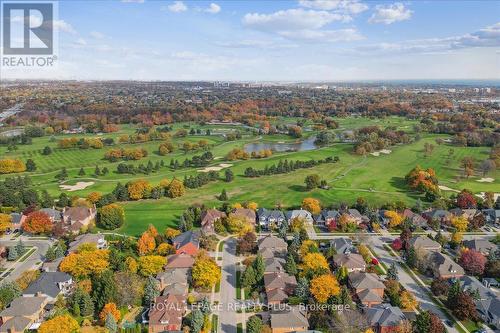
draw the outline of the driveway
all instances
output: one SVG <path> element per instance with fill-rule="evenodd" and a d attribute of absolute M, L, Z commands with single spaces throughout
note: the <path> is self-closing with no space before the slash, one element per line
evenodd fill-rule
<path fill-rule="evenodd" d="M 236 312 L 235 306 L 238 302 L 236 299 L 236 268 L 237 258 L 235 254 L 236 252 L 236 241 L 233 237 L 226 240 L 224 244 L 222 266 L 222 274 L 221 278 L 219 316 L 220 328 L 220 332 L 229 333 L 236 333 L 237 329 L 237 320 L 239 316 Z"/>
<path fill-rule="evenodd" d="M 3 236 L 0 240 L 0 244 L 7 247 L 14 246 L 19 243 L 19 239 L 21 239 L 24 245 L 28 247 L 33 247 L 37 250 L 31 254 L 29 258 L 22 262 L 8 262 L 4 265 L 6 269 L 14 268 L 14 270 L 2 281 L 7 282 L 16 280 L 22 273 L 28 270 L 33 269 L 39 268 L 44 260 L 44 256 L 49 248 L 53 243 L 47 239 L 29 240 L 28 237 L 22 236 L 14 240 L 10 240 L 10 237 Z M 0 275 L 0 277 L 4 275 Z"/>

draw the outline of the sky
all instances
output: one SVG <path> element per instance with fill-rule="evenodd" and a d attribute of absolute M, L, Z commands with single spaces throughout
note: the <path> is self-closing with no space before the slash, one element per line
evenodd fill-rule
<path fill-rule="evenodd" d="M 377 1 L 355 0 L 308 0 L 286 1 L 276 0 L 254 1 L 247 0 L 181 1 L 151 0 L 68 1 L 58 2 L 58 18 L 54 23 L 58 37 L 58 55 L 57 66 L 53 68 L 1 68 L 0 77 L 34 79 L 131 80 L 166 80 L 291 81 L 349 81 L 372 80 L 449 79 L 500 79 L 500 1 Z"/>

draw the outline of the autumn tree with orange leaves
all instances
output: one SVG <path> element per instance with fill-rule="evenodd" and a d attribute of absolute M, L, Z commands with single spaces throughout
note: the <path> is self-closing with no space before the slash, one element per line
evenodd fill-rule
<path fill-rule="evenodd" d="M 112 314 L 116 321 L 118 323 L 121 317 L 121 314 L 117 307 L 115 303 L 106 303 L 99 315 L 99 318 L 103 324 L 105 322 L 108 314 Z"/>
<path fill-rule="evenodd" d="M 326 303 L 330 297 L 338 295 L 340 293 L 340 289 L 339 284 L 336 278 L 331 274 L 324 274 L 312 279 L 310 283 L 310 291 L 311 293 L 318 303 Z"/>
<path fill-rule="evenodd" d="M 319 214 L 321 211 L 321 204 L 319 200 L 312 198 L 304 198 L 302 202 L 302 208 L 308 211 L 312 214 Z"/>
<path fill-rule="evenodd" d="M 406 182 L 411 189 L 424 193 L 430 192 L 433 193 L 439 193 L 438 182 L 435 172 L 432 168 L 423 169 L 418 165 L 410 171 L 405 177 Z"/>
<path fill-rule="evenodd" d="M 51 232 L 53 227 L 53 223 L 50 218 L 49 215 L 41 211 L 36 211 L 28 215 L 27 219 L 22 223 L 22 229 L 27 232 L 33 234 L 47 234 Z"/>

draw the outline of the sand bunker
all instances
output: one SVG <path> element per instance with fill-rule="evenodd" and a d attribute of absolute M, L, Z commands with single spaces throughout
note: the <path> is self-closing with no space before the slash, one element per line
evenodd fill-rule
<path fill-rule="evenodd" d="M 232 164 L 222 163 L 217 166 L 207 167 L 205 168 L 197 171 L 202 172 L 219 171 L 232 166 Z"/>
<path fill-rule="evenodd" d="M 376 156 L 380 156 L 380 154 L 388 154 L 392 153 L 392 150 L 384 149 L 383 150 L 377 151 L 370 153 L 371 155 Z"/>
<path fill-rule="evenodd" d="M 92 182 L 78 182 L 74 185 L 59 185 L 60 188 L 69 192 L 75 191 L 82 190 L 96 183 Z"/>
<path fill-rule="evenodd" d="M 443 185 L 439 185 L 439 187 L 438 185 L 439 189 L 446 191 L 450 191 L 454 192 L 459 193 L 460 191 L 453 189 Z"/>
<path fill-rule="evenodd" d="M 479 182 L 484 182 L 489 183 L 494 182 L 494 179 L 489 177 L 485 178 L 482 178 L 476 181 Z"/>

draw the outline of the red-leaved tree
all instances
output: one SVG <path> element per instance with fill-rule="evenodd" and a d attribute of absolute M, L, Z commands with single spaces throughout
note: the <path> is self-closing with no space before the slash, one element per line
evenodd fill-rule
<path fill-rule="evenodd" d="M 457 206 L 461 208 L 462 209 L 467 209 L 476 208 L 477 206 L 477 202 L 473 194 L 469 191 L 465 189 L 463 189 L 457 196 Z"/>
<path fill-rule="evenodd" d="M 462 251 L 459 259 L 459 263 L 465 270 L 468 274 L 473 275 L 479 275 L 483 274 L 485 267 L 487 261 L 483 254 L 475 250 L 471 249 L 466 249 Z"/>

